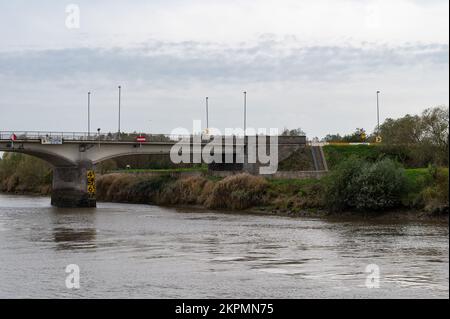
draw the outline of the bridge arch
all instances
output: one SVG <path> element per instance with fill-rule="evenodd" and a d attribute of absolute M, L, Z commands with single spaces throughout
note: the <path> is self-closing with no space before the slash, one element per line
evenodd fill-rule
<path fill-rule="evenodd" d="M 159 152 L 157 153 L 150 151 L 146 152 L 138 152 L 140 153 L 132 152 L 125 152 L 117 154 L 112 154 L 107 156 L 101 157 L 103 158 L 96 159 L 92 162 L 95 166 L 96 165 L 108 160 L 115 159 L 128 156 L 147 155 L 168 155 L 170 154 Z"/>
<path fill-rule="evenodd" d="M 23 149 L 1 149 L 2 152 L 12 153 L 16 153 L 29 155 L 43 160 L 49 164 L 53 167 L 76 167 L 77 165 L 76 163 L 64 157 L 54 153 L 46 151 L 29 150 Z"/>

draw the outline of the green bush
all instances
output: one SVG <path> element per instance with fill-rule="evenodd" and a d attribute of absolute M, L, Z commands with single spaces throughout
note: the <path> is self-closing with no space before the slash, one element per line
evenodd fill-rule
<path fill-rule="evenodd" d="M 420 192 L 419 197 L 425 211 L 433 213 L 448 213 L 449 209 L 449 173 L 448 169 L 438 168 L 431 166 L 429 169 L 429 173 L 432 177 L 432 182 Z"/>
<path fill-rule="evenodd" d="M 335 211 L 351 210 L 354 209 L 361 211 L 379 211 L 397 207 L 401 204 L 401 199 L 406 190 L 406 179 L 404 171 L 398 164 L 389 159 L 384 159 L 375 163 L 371 163 L 356 157 L 352 157 L 342 163 L 331 173 L 326 182 L 326 200 L 329 208 Z"/>

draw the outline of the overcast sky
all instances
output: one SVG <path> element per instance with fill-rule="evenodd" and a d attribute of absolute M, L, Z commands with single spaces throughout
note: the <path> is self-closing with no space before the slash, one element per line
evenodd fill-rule
<path fill-rule="evenodd" d="M 381 118 L 402 116 L 407 113 L 418 113 L 429 106 L 449 105 L 449 0 L 328 0 L 256 0 L 232 0 L 82 1 L 10 1 L 0 0 L 0 130 L 17 130 L 87 131 L 87 91 L 92 91 L 92 127 L 108 131 L 117 131 L 117 85 L 122 85 L 122 130 L 129 131 L 169 132 L 176 127 L 192 127 L 192 119 L 204 119 L 204 98 L 210 96 L 210 125 L 220 128 L 243 126 L 243 90 L 248 91 L 248 127 L 304 128 L 310 138 L 337 132 L 348 133 L 361 126 L 372 132 L 376 124 L 376 90 L 381 90 Z M 70 4 L 78 5 L 80 28 L 73 28 L 74 22 Z"/>

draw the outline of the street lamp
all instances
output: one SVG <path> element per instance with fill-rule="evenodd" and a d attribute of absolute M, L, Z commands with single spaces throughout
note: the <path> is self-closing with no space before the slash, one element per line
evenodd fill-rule
<path fill-rule="evenodd" d="M 379 109 L 379 96 L 380 92 L 379 90 L 375 93 L 377 93 L 377 121 L 377 135 L 381 134 L 380 133 L 380 126 Z"/>
<path fill-rule="evenodd" d="M 88 92 L 88 139 L 90 136 L 90 98 L 91 92 Z"/>
<path fill-rule="evenodd" d="M 246 135 L 246 122 L 247 118 L 246 120 L 247 115 L 246 112 L 247 114 L 246 108 L 247 100 L 246 95 L 247 97 L 247 92 L 245 91 L 243 92 L 244 96 L 244 138 Z"/>
<path fill-rule="evenodd" d="M 121 87 L 119 84 L 118 89 L 118 139 L 120 139 L 120 135 L 121 129 L 120 127 L 121 123 Z"/>
<path fill-rule="evenodd" d="M 210 98 L 206 97 L 205 101 L 206 99 L 206 131 L 207 135 L 209 131 L 209 112 L 208 107 L 209 109 L 208 100 Z"/>

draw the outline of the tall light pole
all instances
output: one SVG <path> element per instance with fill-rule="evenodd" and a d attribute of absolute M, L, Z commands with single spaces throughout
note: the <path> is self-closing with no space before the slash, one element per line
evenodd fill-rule
<path fill-rule="evenodd" d="M 379 96 L 380 92 L 379 90 L 375 93 L 377 93 L 377 121 L 377 135 L 381 134 L 380 133 L 380 126 L 379 109 Z"/>
<path fill-rule="evenodd" d="M 206 131 L 207 135 L 209 131 L 209 110 L 208 99 L 210 98 L 206 97 L 205 102 L 206 100 Z"/>
<path fill-rule="evenodd" d="M 118 89 L 118 139 L 120 139 L 120 135 L 121 129 L 120 127 L 121 123 L 121 87 L 119 84 Z"/>
<path fill-rule="evenodd" d="M 90 136 L 90 98 L 91 92 L 88 92 L 88 139 Z"/>
<path fill-rule="evenodd" d="M 246 108 L 247 104 L 247 92 L 245 91 L 243 92 L 244 96 L 244 138 L 246 135 L 246 128 L 247 112 Z"/>

